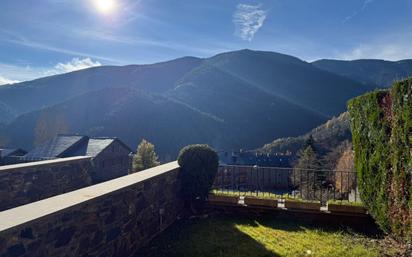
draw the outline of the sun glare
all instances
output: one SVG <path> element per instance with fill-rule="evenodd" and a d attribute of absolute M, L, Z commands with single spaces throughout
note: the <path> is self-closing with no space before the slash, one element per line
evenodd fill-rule
<path fill-rule="evenodd" d="M 114 0 L 94 0 L 94 4 L 97 10 L 102 13 L 107 14 L 113 12 L 116 7 L 116 1 Z"/>

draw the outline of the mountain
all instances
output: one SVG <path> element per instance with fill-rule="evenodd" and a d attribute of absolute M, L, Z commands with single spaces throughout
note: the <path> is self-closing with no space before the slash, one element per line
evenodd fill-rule
<path fill-rule="evenodd" d="M 271 96 L 310 111 L 325 118 L 329 118 L 342 112 L 346 109 L 346 101 L 354 96 L 361 94 L 366 91 L 373 90 L 373 86 L 367 86 L 353 80 L 321 70 L 308 63 L 291 56 L 272 52 L 242 50 L 233 52 L 224 53 L 205 60 L 200 65 L 184 76 L 175 89 L 176 93 L 186 95 L 186 91 L 212 91 L 229 90 L 235 93 L 242 90 L 251 92 L 257 90 Z M 244 93 L 240 96 L 248 96 L 248 93 Z"/>
<path fill-rule="evenodd" d="M 295 156 L 303 146 L 307 140 L 311 137 L 315 143 L 317 149 L 320 154 L 323 155 L 327 154 L 333 151 L 346 141 L 351 141 L 350 118 L 348 112 L 345 112 L 340 115 L 329 120 L 325 123 L 315 128 L 306 134 L 296 137 L 279 138 L 270 143 L 266 144 L 262 148 L 258 149 L 259 152 L 268 153 L 289 153 Z"/>
<path fill-rule="evenodd" d="M 186 57 L 156 64 L 146 65 L 110 66 L 101 66 L 43 78 L 17 84 L 2 86 L 0 88 L 0 123 L 6 123 L 11 121 L 19 115 L 53 105 L 83 94 L 89 92 L 109 87 L 128 87 L 152 92 L 161 93 L 173 88 L 174 83 L 190 70 L 200 64 L 201 59 L 192 57 Z"/>
<path fill-rule="evenodd" d="M 143 137 L 152 141 L 163 158 L 176 155 L 181 146 L 190 143 L 207 143 L 219 149 L 255 148 L 275 138 L 297 136 L 310 130 L 330 118 L 346 110 L 346 100 L 375 88 L 341 76 L 325 71 L 294 57 L 278 53 L 246 50 L 220 54 L 206 59 L 187 57 L 166 62 L 148 65 L 111 66 L 97 67 L 17 84 L 0 87 L 0 108 L 5 111 L 0 112 L 0 123 L 7 124 L 0 129 L 0 144 L 29 148 L 59 132 L 86 134 L 93 136 L 117 136 L 134 148 Z"/>
<path fill-rule="evenodd" d="M 412 60 L 404 60 L 392 62 L 393 61 L 360 59 L 362 60 L 347 61 L 337 60 L 319 60 L 312 63 L 315 67 L 320 69 L 356 80 L 366 85 L 375 85 L 378 87 L 390 87 L 394 81 L 403 79 L 412 76 Z"/>
<path fill-rule="evenodd" d="M 343 77 L 320 70 L 308 63 L 291 56 L 270 52 L 243 50 L 234 52 L 224 53 L 205 60 L 180 80 L 174 89 L 168 92 L 171 97 L 212 115 L 231 124 L 231 129 L 239 138 L 239 148 L 253 147 L 263 140 L 271 140 L 273 135 L 296 136 L 309 130 L 330 118 L 346 110 L 346 101 L 351 98 L 373 88 Z"/>
<path fill-rule="evenodd" d="M 163 158 L 175 158 L 175 154 L 184 146 L 189 144 L 206 142 L 210 144 L 225 143 L 231 138 L 221 138 L 220 135 L 224 133 L 225 128 L 223 123 L 200 113 L 184 105 L 177 103 L 159 95 L 148 94 L 135 89 L 125 88 L 107 88 L 87 93 L 73 98 L 65 102 L 37 111 L 22 115 L 11 123 L 5 128 L 4 133 L 8 135 L 9 145 L 23 147 L 29 149 L 35 144 L 43 142 L 58 133 L 85 134 L 92 136 L 104 136 L 119 137 L 129 145 L 136 146 L 143 137 L 154 143 L 158 152 Z"/>

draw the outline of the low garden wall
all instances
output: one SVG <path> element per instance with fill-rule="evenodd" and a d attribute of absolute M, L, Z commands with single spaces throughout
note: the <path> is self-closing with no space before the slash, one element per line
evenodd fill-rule
<path fill-rule="evenodd" d="M 0 211 L 1 211 L 50 197 L 68 192 L 91 185 L 91 179 L 88 172 L 92 169 L 91 157 L 72 157 L 53 160 L 35 162 L 11 165 L 4 166 L 0 166 Z"/>
<path fill-rule="evenodd" d="M 5 211 L 0 213 L 0 256 L 123 256 L 132 256 L 136 250 L 147 243 L 176 220 L 183 209 L 183 202 L 179 196 L 180 188 L 179 167 L 176 161 L 167 164 L 98 184 Z"/>

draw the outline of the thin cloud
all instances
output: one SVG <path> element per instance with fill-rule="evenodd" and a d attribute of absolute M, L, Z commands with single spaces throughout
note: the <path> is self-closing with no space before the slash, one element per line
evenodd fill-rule
<path fill-rule="evenodd" d="M 58 63 L 58 64 L 54 66 L 54 68 L 50 70 L 45 73 L 47 75 L 53 75 L 70 72 L 93 67 L 101 66 L 101 63 L 97 61 L 93 61 L 92 59 L 88 58 L 82 58 L 84 59 L 77 58 L 73 58 L 72 60 L 66 63 Z"/>
<path fill-rule="evenodd" d="M 356 10 L 350 15 L 344 18 L 343 23 L 346 23 L 361 13 L 361 12 L 365 11 L 369 4 L 373 3 L 376 0 L 364 0 L 364 1 L 360 10 Z"/>
<path fill-rule="evenodd" d="M 19 66 L 21 65 L 14 65 L 3 63 L 0 62 L 0 74 L 4 75 L 7 74 L 6 77 L 11 80 L 20 81 L 24 81 L 39 77 L 44 76 L 44 74 L 45 68 L 40 67 L 34 68 L 31 67 L 27 65 Z"/>
<path fill-rule="evenodd" d="M 346 60 L 367 59 L 382 59 L 386 60 L 395 61 L 412 58 L 412 50 L 408 44 L 396 43 L 379 43 L 377 44 L 370 43 L 366 44 L 362 44 L 348 51 L 337 56 L 337 58 Z"/>
<path fill-rule="evenodd" d="M 102 56 L 94 55 L 93 54 L 76 51 L 69 49 L 58 47 L 43 43 L 39 42 L 33 41 L 21 35 L 4 29 L 0 29 L 0 41 L 2 41 L 19 45 L 36 49 L 39 49 L 54 52 L 66 54 L 74 56 L 88 56 L 92 58 L 101 60 L 109 62 L 115 64 L 121 64 L 125 61 L 110 58 Z"/>
<path fill-rule="evenodd" d="M 251 41 L 254 37 L 254 36 L 263 25 L 265 20 L 267 16 L 267 11 L 262 9 L 261 8 L 261 4 L 256 5 L 238 4 L 235 11 L 233 15 L 233 22 L 235 25 L 236 31 L 235 29 L 235 34 L 239 37 L 244 40 Z"/>
<path fill-rule="evenodd" d="M 60 74 L 93 67 L 101 66 L 102 64 L 100 62 L 92 60 L 92 59 L 88 57 L 86 58 L 73 58 L 71 61 L 59 63 L 52 67 L 41 67 L 19 66 L 0 63 L 0 74 L 7 74 L 7 78 L 0 76 L 0 84 L 7 84 L 18 83 L 23 81 L 27 81 L 47 76 L 56 75 Z"/>
<path fill-rule="evenodd" d="M 4 85 L 11 84 L 19 83 L 21 81 L 8 79 L 0 75 L 0 86 Z"/>
<path fill-rule="evenodd" d="M 373 3 L 375 0 L 365 0 L 362 7 L 362 10 L 365 10 L 369 4 Z"/>

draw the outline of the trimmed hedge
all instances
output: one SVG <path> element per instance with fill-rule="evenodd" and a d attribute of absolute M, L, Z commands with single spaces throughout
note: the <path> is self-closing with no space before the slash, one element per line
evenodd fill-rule
<path fill-rule="evenodd" d="M 390 168 L 389 148 L 387 147 L 390 137 L 390 125 L 384 117 L 383 109 L 380 108 L 380 103 L 387 93 L 387 92 L 378 91 L 358 97 L 350 101 L 348 107 L 351 118 L 352 138 L 355 155 L 355 166 L 358 173 L 358 183 L 360 194 L 362 200 L 373 217 L 385 232 L 389 232 L 389 226 L 387 218 L 388 208 L 388 192 L 387 188 L 388 180 L 388 172 Z"/>
<path fill-rule="evenodd" d="M 180 152 L 178 158 L 178 162 L 181 168 L 182 193 L 184 198 L 188 200 L 194 200 L 199 198 L 202 200 L 206 199 L 213 183 L 218 170 L 218 155 L 212 148 L 207 145 L 190 145 L 183 148 Z"/>
<path fill-rule="evenodd" d="M 376 91 L 353 99 L 349 102 L 348 107 L 351 118 L 352 137 L 355 154 L 355 166 L 358 173 L 358 184 L 362 201 L 383 230 L 399 239 L 412 240 L 412 226 L 411 213 L 412 200 L 411 196 L 412 146 L 412 79 L 398 82 L 388 91 Z"/>
<path fill-rule="evenodd" d="M 412 161 L 412 79 L 397 84 L 391 90 L 393 113 L 396 115 L 392 115 L 392 134 L 390 143 L 392 152 L 391 154 L 392 164 L 392 181 L 390 191 L 390 211 L 389 215 L 393 232 L 401 237 L 407 238 L 412 242 L 412 224 L 411 213 L 412 199 L 411 195 L 412 191 L 411 183 Z"/>

